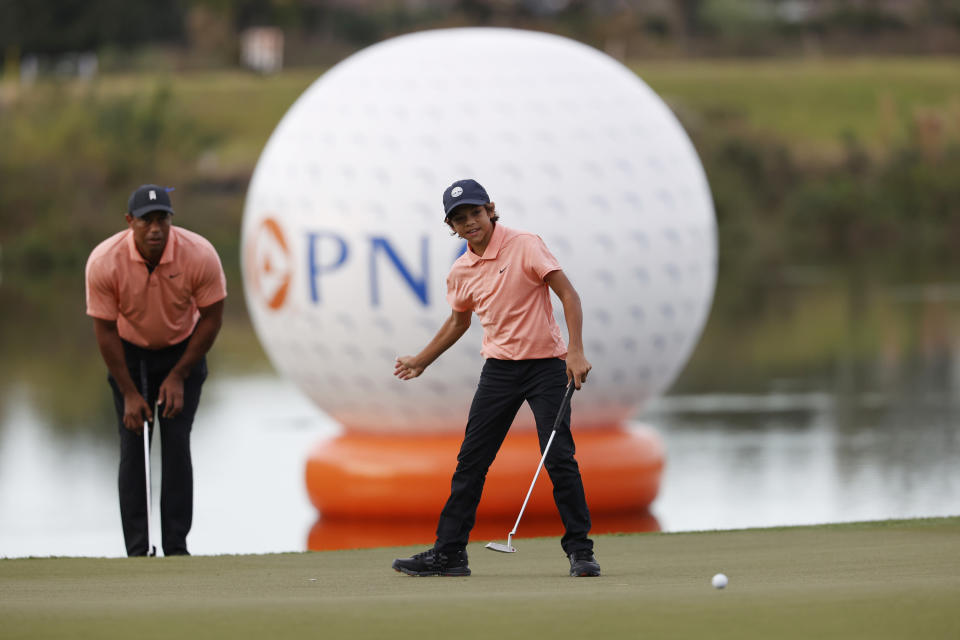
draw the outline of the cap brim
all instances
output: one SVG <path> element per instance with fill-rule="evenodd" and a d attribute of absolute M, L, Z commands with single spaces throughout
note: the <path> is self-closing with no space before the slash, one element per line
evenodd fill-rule
<path fill-rule="evenodd" d="M 489 200 L 485 200 L 477 198 L 466 198 L 458 201 L 450 205 L 445 212 L 445 216 L 449 216 L 450 213 L 459 206 L 471 204 L 476 205 L 484 205 L 489 204 Z"/>
<path fill-rule="evenodd" d="M 138 219 L 149 213 L 155 211 L 165 211 L 173 214 L 174 210 L 170 206 L 159 204 L 151 204 L 140 207 L 129 213 Z"/>

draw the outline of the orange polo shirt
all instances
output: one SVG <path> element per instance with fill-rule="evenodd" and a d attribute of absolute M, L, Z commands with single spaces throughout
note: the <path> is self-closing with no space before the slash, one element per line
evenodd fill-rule
<path fill-rule="evenodd" d="M 477 314 L 484 329 L 481 353 L 486 358 L 517 360 L 557 357 L 565 358 L 567 350 L 559 327 L 554 319 L 549 288 L 544 279 L 551 272 L 560 270 L 560 265 L 538 235 L 507 228 L 497 222 L 483 256 L 478 256 L 469 249 L 453 263 L 447 279 L 447 300 L 454 311 L 472 311 Z"/>
<path fill-rule="evenodd" d="M 86 289 L 87 315 L 117 323 L 118 332 L 121 338 L 144 348 L 158 349 L 179 343 L 190 336 L 200 316 L 198 308 L 211 305 L 226 298 L 226 279 L 218 256 L 212 244 L 200 235 L 172 225 L 166 246 L 159 262 L 151 273 L 135 245 L 132 230 L 121 231 L 102 242 L 91 253 L 86 266 Z"/>

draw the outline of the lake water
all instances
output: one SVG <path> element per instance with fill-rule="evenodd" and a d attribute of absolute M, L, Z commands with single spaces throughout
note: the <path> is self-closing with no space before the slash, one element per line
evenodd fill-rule
<path fill-rule="evenodd" d="M 754 295 L 740 309 L 721 294 L 697 352 L 670 394 L 651 403 L 637 419 L 659 431 L 666 445 L 667 461 L 660 494 L 649 511 L 623 524 L 597 521 L 598 528 L 677 531 L 755 527 L 960 514 L 960 287 L 942 284 L 845 286 L 826 283 Z M 85 318 L 63 314 L 55 297 L 0 289 L 0 309 L 24 308 L 34 314 L 24 318 L 1 317 L 3 364 L 0 368 L 0 556 L 122 556 L 124 552 L 116 495 L 117 441 L 104 369 Z M 264 369 L 262 352 L 234 361 L 257 341 L 242 316 L 227 324 L 211 357 L 211 372 L 194 428 L 195 518 L 188 545 L 195 554 L 303 551 L 332 536 L 358 546 L 428 542 L 435 522 L 383 523 L 373 537 L 320 520 L 306 493 L 303 468 L 312 446 L 339 433 L 337 424 L 312 405 L 291 383 Z M 521 524 L 520 534 L 537 530 L 533 522 Z M 503 538 L 513 522 L 497 523 Z"/>
<path fill-rule="evenodd" d="M 644 418 L 662 434 L 667 448 L 667 463 L 661 493 L 651 509 L 657 527 L 668 532 L 959 514 L 960 503 L 960 436 L 953 422 L 922 413 L 899 422 L 900 409 L 865 396 L 858 406 L 841 409 L 829 393 L 751 396 L 723 394 L 667 397 L 654 404 Z M 291 384 L 271 374 L 210 381 L 193 434 L 196 484 L 195 519 L 189 547 L 198 554 L 304 551 L 318 518 L 306 494 L 303 473 L 306 456 L 315 444 L 338 433 L 337 425 L 311 405 Z M 0 556 L 123 556 L 116 494 L 116 449 L 111 439 L 65 438 L 50 427 L 28 402 L 8 402 L 0 432 Z M 933 415 L 945 410 L 931 398 Z M 841 416 L 857 418 L 841 428 Z M 430 536 L 434 522 L 419 527 Z"/>

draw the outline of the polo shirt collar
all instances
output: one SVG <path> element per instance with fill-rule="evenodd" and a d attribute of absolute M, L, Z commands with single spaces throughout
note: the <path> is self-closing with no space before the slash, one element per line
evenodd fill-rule
<path fill-rule="evenodd" d="M 500 249 L 502 246 L 506 233 L 500 223 L 494 223 L 494 229 L 489 242 L 482 256 L 478 256 L 472 252 L 468 246 L 465 253 L 471 266 L 482 260 L 495 260 L 498 256 Z"/>
<path fill-rule="evenodd" d="M 175 250 L 177 242 L 176 237 L 175 227 L 171 226 L 165 247 L 158 264 L 165 264 L 174 261 Z M 130 259 L 138 262 L 147 263 L 136 247 L 132 230 L 128 230 L 127 243 Z"/>

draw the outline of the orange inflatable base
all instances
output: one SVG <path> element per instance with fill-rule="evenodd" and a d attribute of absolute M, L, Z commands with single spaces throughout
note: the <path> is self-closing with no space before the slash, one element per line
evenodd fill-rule
<path fill-rule="evenodd" d="M 306 484 L 310 498 L 325 523 L 336 521 L 393 520 L 426 522 L 430 533 L 448 496 L 462 434 L 421 436 L 399 434 L 381 435 L 349 433 L 320 443 L 309 456 L 306 468 Z M 639 514 L 648 508 L 658 493 L 664 461 L 664 449 L 659 435 L 649 427 L 635 426 L 575 430 L 576 451 L 589 507 L 596 521 L 599 514 Z M 535 432 L 511 431 L 487 475 L 477 518 L 478 527 L 484 521 L 510 522 L 501 534 L 504 538 L 518 514 L 541 456 Z M 560 526 L 547 472 L 542 471 L 524 515 L 525 521 L 550 519 Z"/>

